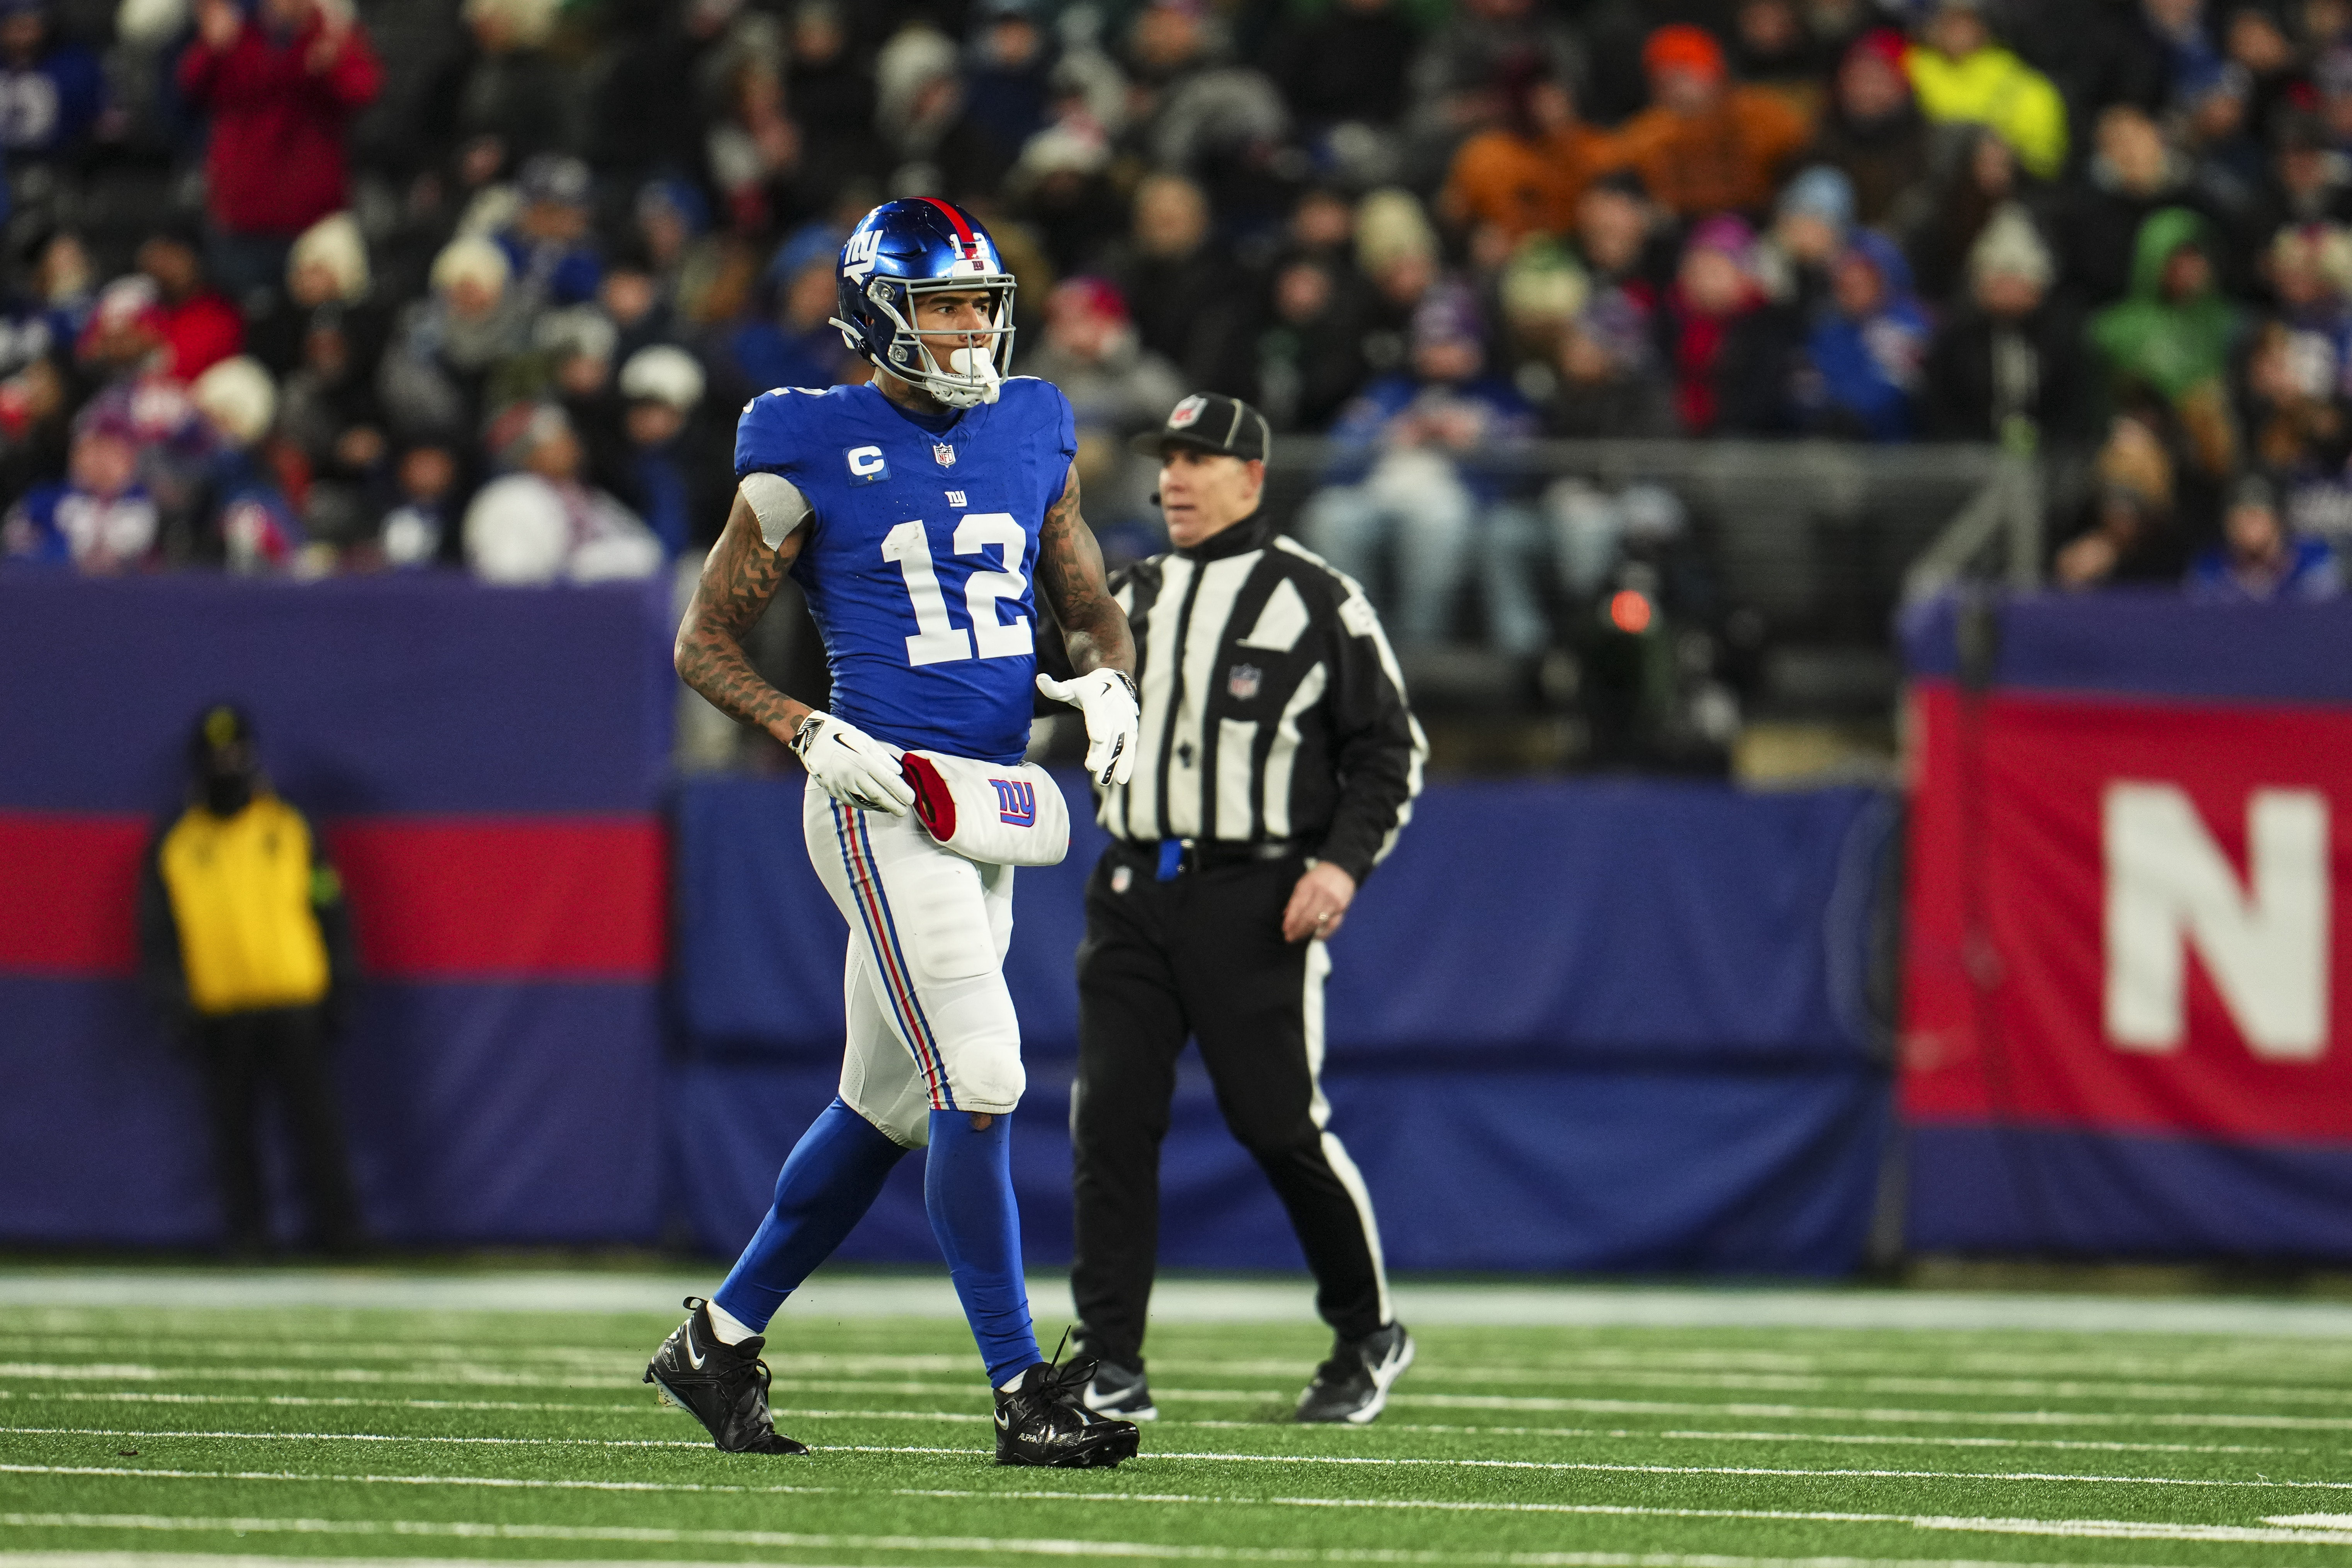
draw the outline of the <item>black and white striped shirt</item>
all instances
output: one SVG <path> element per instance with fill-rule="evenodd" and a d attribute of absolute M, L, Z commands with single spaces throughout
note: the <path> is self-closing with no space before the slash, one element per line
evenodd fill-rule
<path fill-rule="evenodd" d="M 1110 582 L 1134 631 L 1141 705 L 1140 748 L 1130 784 L 1101 792 L 1099 820 L 1115 836 L 1139 843 L 1172 838 L 1234 842 L 1292 840 L 1361 881 L 1392 845 L 1420 789 L 1427 748 L 1377 615 L 1357 584 L 1258 519 L 1246 519 L 1192 549 L 1160 554 L 1114 575 Z"/>

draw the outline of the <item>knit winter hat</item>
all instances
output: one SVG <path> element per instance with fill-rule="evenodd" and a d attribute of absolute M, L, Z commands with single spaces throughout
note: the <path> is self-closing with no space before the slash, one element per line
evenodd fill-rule
<path fill-rule="evenodd" d="M 2054 264 L 2051 250 L 2024 208 L 2014 203 L 2005 203 L 1993 213 L 1970 248 L 1968 260 L 1971 282 L 1980 283 L 1988 277 L 2005 274 L 2029 279 L 2039 288 L 2047 289 L 2054 278 Z"/>
<path fill-rule="evenodd" d="M 1642 50 L 1644 71 L 1654 76 L 1668 70 L 1682 70 L 1717 82 L 1726 76 L 1726 62 L 1720 44 L 1707 29 L 1690 24 L 1670 24 L 1652 31 Z"/>
<path fill-rule="evenodd" d="M 1822 218 L 1842 233 L 1853 224 L 1855 209 L 1855 195 L 1850 176 L 1831 164 L 1814 164 L 1803 170 L 1789 182 L 1777 203 L 1776 213 L 1780 216 L 1801 213 Z"/>

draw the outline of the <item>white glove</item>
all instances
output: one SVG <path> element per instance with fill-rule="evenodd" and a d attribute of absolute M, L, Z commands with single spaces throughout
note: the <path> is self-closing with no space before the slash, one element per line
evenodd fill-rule
<path fill-rule="evenodd" d="M 857 808 L 884 811 L 895 816 L 905 816 L 916 799 L 914 791 L 902 775 L 898 750 L 877 741 L 849 723 L 824 712 L 812 712 L 795 731 L 792 747 L 819 787 L 835 799 Z"/>
<path fill-rule="evenodd" d="M 1064 682 L 1041 674 L 1036 677 L 1036 687 L 1045 697 L 1077 707 L 1085 718 L 1089 741 L 1085 767 L 1098 786 L 1127 784 L 1131 777 L 1139 740 L 1139 701 L 1134 683 L 1121 671 L 1106 666 Z"/>

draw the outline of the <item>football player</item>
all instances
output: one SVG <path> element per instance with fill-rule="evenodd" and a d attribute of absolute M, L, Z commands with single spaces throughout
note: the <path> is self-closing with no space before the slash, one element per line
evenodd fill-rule
<path fill-rule="evenodd" d="M 838 1096 L 802 1136 L 781 1171 L 773 1205 L 725 1281 L 660 1347 L 646 1378 L 701 1419 L 721 1450 L 805 1453 L 771 1423 L 761 1335 L 782 1302 L 848 1234 L 908 1149 L 927 1146 L 926 1207 L 995 1390 L 998 1462 L 1065 1466 L 1114 1465 L 1137 1451 L 1136 1426 L 1090 1412 L 1082 1400 L 1093 1366 L 1047 1364 L 1031 1331 L 1009 1161 L 1009 1121 L 1024 1088 L 1017 1018 L 1000 968 L 1011 931 L 1012 869 L 950 854 L 912 816 L 900 751 L 922 749 L 998 763 L 1019 762 L 1028 740 L 1034 688 L 1080 709 L 1090 738 L 1087 766 L 1106 785 L 1131 771 L 1138 720 L 1129 627 L 1106 587 L 1100 552 L 1080 512 L 1072 409 L 1059 391 L 1043 380 L 1008 375 L 1015 282 L 982 226 L 950 203 L 910 198 L 877 206 L 849 235 L 838 259 L 836 328 L 877 372 L 871 385 L 773 389 L 751 402 L 738 425 L 736 499 L 677 636 L 678 673 L 715 706 L 788 743 L 808 770 L 803 827 L 813 863 L 848 922 L 845 1058 Z M 740 642 L 788 572 L 803 588 L 832 674 L 831 711 L 819 711 L 767 684 L 746 659 Z M 1036 674 L 1033 651 L 1038 587 L 1065 635 L 1076 676 L 1064 683 Z"/>

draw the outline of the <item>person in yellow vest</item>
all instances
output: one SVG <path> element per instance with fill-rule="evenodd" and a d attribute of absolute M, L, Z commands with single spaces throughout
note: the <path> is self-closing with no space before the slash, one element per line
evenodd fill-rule
<path fill-rule="evenodd" d="M 302 815 L 273 792 L 260 770 L 250 720 L 239 708 L 222 703 L 204 710 L 191 737 L 192 803 L 155 837 L 147 860 L 139 909 L 142 977 L 172 1022 L 193 1046 L 204 1073 L 228 1247 L 251 1253 L 267 1246 L 269 1227 L 259 1148 L 258 1108 L 266 1086 L 274 1088 L 281 1104 L 306 1207 L 308 1242 L 328 1251 L 350 1251 L 363 1239 L 331 1063 L 338 1009 L 353 973 L 349 920 L 338 879 Z"/>

